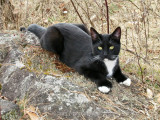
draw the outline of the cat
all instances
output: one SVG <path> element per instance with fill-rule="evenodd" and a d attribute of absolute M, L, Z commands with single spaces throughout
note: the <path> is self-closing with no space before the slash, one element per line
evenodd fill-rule
<path fill-rule="evenodd" d="M 81 24 L 59 23 L 54 25 L 47 28 L 45 28 L 36 24 L 33 24 L 29 26 L 26 30 L 27 30 L 33 33 L 40 39 L 40 43 L 42 48 L 52 52 L 58 54 L 59 56 L 60 61 L 64 63 L 70 67 L 76 70 L 79 74 L 83 75 L 87 78 L 96 83 L 99 91 L 103 93 L 109 93 L 110 90 L 111 92 L 112 84 L 108 79 L 113 77 L 118 83 L 123 84 L 127 86 L 131 86 L 131 79 L 126 77 L 122 72 L 119 65 L 119 55 L 121 44 L 120 45 L 121 32 L 121 28 L 117 27 L 112 34 L 99 34 L 95 29 L 91 27 L 89 33 L 89 31 L 85 25 Z M 22 27 L 20 30 L 22 31 L 26 29 Z"/>

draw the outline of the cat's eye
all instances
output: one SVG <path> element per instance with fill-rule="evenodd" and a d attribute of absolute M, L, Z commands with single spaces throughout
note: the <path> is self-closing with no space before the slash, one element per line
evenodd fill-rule
<path fill-rule="evenodd" d="M 110 46 L 109 48 L 110 50 L 114 49 L 114 46 Z"/>
<path fill-rule="evenodd" d="M 98 50 L 102 50 L 103 48 L 99 46 L 98 49 Z"/>

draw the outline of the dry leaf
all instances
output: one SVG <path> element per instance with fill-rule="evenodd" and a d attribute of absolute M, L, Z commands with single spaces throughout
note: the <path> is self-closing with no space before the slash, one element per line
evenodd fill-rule
<path fill-rule="evenodd" d="M 29 116 L 31 120 L 39 120 L 39 118 L 36 113 L 27 111 L 27 113 Z"/>
<path fill-rule="evenodd" d="M 155 97 L 158 103 L 160 104 L 160 93 L 158 93 Z"/>
<path fill-rule="evenodd" d="M 70 0 L 63 0 L 64 4 L 66 4 L 70 2 Z"/>
<path fill-rule="evenodd" d="M 66 5 L 63 3 L 59 5 L 59 8 L 62 8 Z"/>
<path fill-rule="evenodd" d="M 15 8 L 13 12 L 13 14 L 17 14 L 21 11 L 20 10 L 19 8 Z"/>
<path fill-rule="evenodd" d="M 30 111 L 35 112 L 36 112 L 36 108 L 34 106 L 30 106 L 29 109 Z"/>
<path fill-rule="evenodd" d="M 158 96 L 157 101 L 160 105 L 160 97 L 159 98 Z"/>
<path fill-rule="evenodd" d="M 97 17 L 98 16 L 94 15 L 93 16 L 92 15 L 90 19 L 92 20 L 90 21 L 95 21 Z"/>
<path fill-rule="evenodd" d="M 126 28 L 133 28 L 133 26 L 134 26 L 132 22 L 126 22 L 125 25 Z"/>
<path fill-rule="evenodd" d="M 8 100 L 9 99 L 4 96 L 1 96 L 1 95 L 0 93 L 0 98 L 4 100 Z"/>
<path fill-rule="evenodd" d="M 48 23 L 48 19 L 45 19 L 44 22 L 45 23 L 47 24 Z"/>
<path fill-rule="evenodd" d="M 148 87 L 146 91 L 147 93 L 147 97 L 151 99 L 152 97 L 153 99 L 153 94 L 152 89 L 151 91 Z"/>
<path fill-rule="evenodd" d="M 36 113 L 36 108 L 33 106 L 29 106 L 31 107 L 27 108 L 26 112 L 29 116 L 31 120 L 39 120 L 39 118 L 37 114 Z"/>
<path fill-rule="evenodd" d="M 160 97 L 160 93 L 159 93 L 155 96 L 156 98 Z"/>

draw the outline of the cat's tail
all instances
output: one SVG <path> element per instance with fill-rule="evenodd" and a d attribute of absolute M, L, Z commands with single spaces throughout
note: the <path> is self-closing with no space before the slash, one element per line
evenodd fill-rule
<path fill-rule="evenodd" d="M 33 24 L 29 25 L 30 26 L 26 29 L 25 27 L 21 27 L 20 30 L 21 31 L 27 31 L 25 30 L 32 32 L 33 33 L 40 39 L 45 32 L 46 32 L 46 28 L 43 27 L 36 24 Z"/>

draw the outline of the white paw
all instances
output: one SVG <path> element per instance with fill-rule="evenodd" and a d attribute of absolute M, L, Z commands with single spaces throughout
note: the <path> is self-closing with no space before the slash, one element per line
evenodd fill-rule
<path fill-rule="evenodd" d="M 131 79 L 129 78 L 124 81 L 119 83 L 127 86 L 129 86 L 131 85 Z"/>
<path fill-rule="evenodd" d="M 103 93 L 108 93 L 110 90 L 111 89 L 105 86 L 101 86 L 97 88 L 99 89 L 98 90 L 102 92 Z"/>

